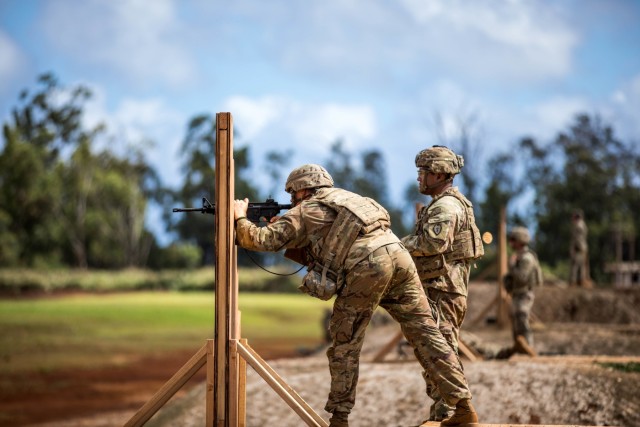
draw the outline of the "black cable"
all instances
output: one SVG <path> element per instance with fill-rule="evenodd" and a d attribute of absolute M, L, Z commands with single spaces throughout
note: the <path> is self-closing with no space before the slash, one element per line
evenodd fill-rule
<path fill-rule="evenodd" d="M 304 265 L 294 272 L 286 274 L 283 274 L 271 271 L 262 266 L 251 256 L 249 251 L 246 248 L 242 248 L 252 262 L 260 268 L 265 271 L 272 274 L 280 276 L 290 276 L 295 274 L 301 271 L 301 270 L 306 267 Z"/>

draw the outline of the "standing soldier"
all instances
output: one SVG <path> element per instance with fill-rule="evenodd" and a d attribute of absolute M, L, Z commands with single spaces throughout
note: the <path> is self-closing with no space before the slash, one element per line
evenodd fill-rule
<path fill-rule="evenodd" d="M 331 377 L 331 388 L 325 410 L 332 413 L 330 427 L 348 427 L 348 416 L 354 406 L 359 367 L 359 358 L 366 328 L 377 306 L 385 308 L 400 325 L 422 367 L 426 370 L 448 404 L 456 407 L 453 415 L 441 424 L 449 426 L 477 422 L 477 415 L 470 402 L 471 395 L 459 360 L 439 331 L 409 254 L 389 228 L 390 222 L 387 211 L 375 201 L 333 186 L 333 179 L 323 167 L 309 163 L 293 170 L 287 179 L 285 190 L 291 194 L 293 207 L 281 217 L 276 217 L 266 227 L 258 227 L 245 218 L 248 200 L 236 200 L 234 206 L 238 244 L 247 249 L 263 251 L 277 251 L 287 249 L 284 255 L 309 267 L 300 289 L 313 296 L 326 300 L 336 295 L 330 325 L 332 343 L 327 352 Z"/>
<path fill-rule="evenodd" d="M 529 319 L 534 300 L 534 288 L 543 283 L 542 274 L 536 254 L 529 248 L 530 236 L 528 230 L 524 227 L 517 226 L 512 229 L 508 236 L 509 245 L 514 252 L 509 263 L 508 273 L 504 276 L 503 281 L 506 290 L 511 296 L 511 313 L 514 348 L 518 348 L 517 337 L 523 335 L 530 347 L 533 347 L 533 337 L 530 326 Z"/>
<path fill-rule="evenodd" d="M 466 313 L 469 275 L 471 261 L 482 256 L 484 252 L 479 231 L 475 223 L 473 208 L 471 202 L 452 185 L 453 177 L 459 173 L 464 163 L 463 158 L 446 147 L 437 145 L 419 152 L 415 160 L 418 171 L 419 192 L 432 197 L 431 203 L 421 209 L 417 219 L 414 233 L 401 239 L 414 260 L 422 283 L 429 300 L 435 304 L 434 310 L 441 332 L 457 356 L 458 350 L 459 331 Z M 453 408 L 443 397 L 432 378 L 427 376 L 427 393 L 434 401 L 430 408 L 429 421 L 439 421 L 448 417 Z"/>
<path fill-rule="evenodd" d="M 588 230 L 581 210 L 576 210 L 572 215 L 571 241 L 570 244 L 570 258 L 571 262 L 570 273 L 570 286 L 591 287 L 591 282 L 589 277 L 588 260 L 588 244 L 587 240 Z"/>

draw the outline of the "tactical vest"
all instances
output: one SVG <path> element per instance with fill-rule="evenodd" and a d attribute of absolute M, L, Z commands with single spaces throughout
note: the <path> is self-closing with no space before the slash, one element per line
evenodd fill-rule
<path fill-rule="evenodd" d="M 378 203 L 374 200 L 339 188 L 320 188 L 312 199 L 338 212 L 337 216 L 332 226 L 324 239 L 319 261 L 330 269 L 336 272 L 342 269 L 349 250 L 360 234 L 364 235 L 380 228 L 390 228 L 390 218 L 388 212 Z"/>
<path fill-rule="evenodd" d="M 449 271 L 450 267 L 450 263 L 460 260 L 470 260 L 479 258 L 484 255 L 484 250 L 479 230 L 476 226 L 472 203 L 460 193 L 452 188 L 444 192 L 442 197 L 451 196 L 459 200 L 465 209 L 467 221 L 466 229 L 458 231 L 454 236 L 454 240 L 448 252 L 443 253 L 430 256 L 415 256 L 414 260 L 421 280 L 429 280 L 443 275 Z M 433 200 L 428 206 L 421 211 L 421 215 L 417 223 L 417 227 L 420 227 L 422 223 L 422 216 L 426 214 L 431 206 L 439 198 Z M 416 230 L 416 232 L 422 232 L 422 230 Z"/>

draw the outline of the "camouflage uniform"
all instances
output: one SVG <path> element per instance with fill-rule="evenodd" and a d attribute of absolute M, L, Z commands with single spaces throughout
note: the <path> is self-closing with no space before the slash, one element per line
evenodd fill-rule
<path fill-rule="evenodd" d="M 587 238 L 588 230 L 586 224 L 580 215 L 573 220 L 571 232 L 570 255 L 571 262 L 570 273 L 570 285 L 584 286 L 588 285 L 589 279 L 587 276 L 587 259 L 588 247 Z"/>
<path fill-rule="evenodd" d="M 416 223 L 414 233 L 401 239 L 415 261 L 422 284 L 429 300 L 433 302 L 440 330 L 452 349 L 458 354 L 459 332 L 467 310 L 468 285 L 471 260 L 482 255 L 483 250 L 479 232 L 476 226 L 471 202 L 460 193 L 457 188 L 448 186 L 441 193 L 434 195 L 430 204 L 420 210 Z M 416 165 L 421 167 L 426 165 L 431 172 L 454 174 L 458 172 L 463 163 L 462 158 L 445 147 L 435 147 L 422 151 L 416 158 Z M 433 381 L 427 375 L 427 393 L 433 400 L 430 410 L 430 420 L 442 420 L 454 409 L 443 400 Z M 444 158 L 453 160 L 453 165 L 423 164 L 426 155 L 427 160 L 439 162 Z"/>
<path fill-rule="evenodd" d="M 536 254 L 526 245 L 516 251 L 515 256 L 510 263 L 508 271 L 504 278 L 505 289 L 512 297 L 511 311 L 513 335 L 514 342 L 519 334 L 524 336 L 530 346 L 533 346 L 533 337 L 530 326 L 529 320 L 530 314 L 534 301 L 534 288 L 542 283 L 542 275 L 539 263 Z M 528 232 L 524 236 L 528 244 Z"/>
<path fill-rule="evenodd" d="M 348 251 L 343 267 L 344 283 L 335 300 L 330 325 L 332 344 L 327 352 L 331 377 L 330 393 L 325 408 L 328 412 L 348 414 L 354 406 L 359 367 L 359 357 L 366 328 L 375 310 L 379 305 L 386 309 L 401 326 L 403 332 L 413 347 L 416 356 L 422 366 L 429 374 L 447 402 L 452 405 L 463 399 L 470 399 L 471 395 L 459 361 L 437 328 L 426 296 L 420 284 L 413 261 L 396 236 L 387 227 L 381 227 L 363 234 L 359 235 Z M 237 239 L 240 246 L 253 250 L 264 251 L 279 251 L 283 249 L 304 248 L 311 261 L 317 261 L 321 259 L 325 239 L 338 215 L 336 211 L 320 200 L 329 191 L 348 192 L 340 189 L 319 188 L 314 195 L 298 204 L 276 221 L 264 227 L 258 227 L 247 220 L 239 219 L 236 225 Z"/>
<path fill-rule="evenodd" d="M 461 200 L 467 200 L 455 187 L 451 187 L 444 192 L 434 197 L 431 203 L 420 210 L 414 233 L 401 240 L 418 265 L 428 257 L 441 256 L 446 252 L 450 252 L 455 243 L 455 236 L 464 230 L 468 230 L 475 225 L 474 218 L 467 215 L 466 204 Z M 448 268 L 436 277 L 424 278 L 422 284 L 429 300 L 433 302 L 440 330 L 452 349 L 458 354 L 459 332 L 467 310 L 468 283 L 471 257 L 448 262 Z M 433 382 L 427 376 L 427 393 L 434 401 L 430 411 L 430 418 L 437 420 L 445 418 L 452 409 L 441 397 Z"/>

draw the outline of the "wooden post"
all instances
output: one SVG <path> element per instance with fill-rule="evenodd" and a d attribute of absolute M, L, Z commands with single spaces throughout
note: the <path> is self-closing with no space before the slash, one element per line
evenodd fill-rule
<path fill-rule="evenodd" d="M 506 292 L 502 283 L 502 278 L 507 272 L 507 259 L 506 214 L 506 206 L 502 206 L 500 210 L 500 220 L 498 232 L 498 273 L 497 288 L 498 300 L 496 317 L 497 325 L 503 328 L 509 326 L 508 311 L 508 300 Z"/>
<path fill-rule="evenodd" d="M 237 426 L 237 396 L 230 396 L 230 389 L 237 390 L 237 374 L 237 358 L 230 358 L 230 339 L 238 339 L 237 312 L 237 270 L 236 250 L 234 242 L 234 221 L 232 212 L 234 195 L 233 130 L 232 117 L 230 113 L 216 113 L 216 140 L 215 225 L 216 258 L 215 273 L 215 334 L 213 391 L 214 407 L 214 427 L 221 427 Z"/>

